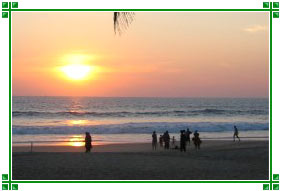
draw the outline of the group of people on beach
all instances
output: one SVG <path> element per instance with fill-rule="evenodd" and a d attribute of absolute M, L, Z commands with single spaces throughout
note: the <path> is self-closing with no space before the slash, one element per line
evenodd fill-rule
<path fill-rule="evenodd" d="M 181 130 L 180 133 L 181 131 L 180 138 L 180 151 L 182 152 L 186 152 L 186 148 L 187 142 L 190 146 L 190 135 L 193 133 L 187 128 L 186 132 L 185 130 Z M 197 130 L 196 130 L 193 135 L 195 136 L 192 138 L 193 144 L 194 142 L 195 149 L 199 150 L 200 148 L 200 146 L 202 142 L 199 136 L 199 134 Z"/>
<path fill-rule="evenodd" d="M 176 141 L 174 135 L 172 138 L 172 145 L 175 147 L 172 149 L 180 149 L 181 152 L 186 152 L 186 146 L 187 142 L 190 146 L 190 136 L 192 133 L 187 127 L 187 130 L 181 130 L 180 133 L 180 147 L 176 145 L 175 144 Z M 163 147 L 163 142 L 164 144 L 164 149 L 170 149 L 170 136 L 168 131 L 167 130 L 164 134 L 159 136 L 159 143 L 160 147 Z M 195 146 L 195 149 L 200 149 L 200 145 L 202 142 L 200 138 L 199 139 L 199 134 L 197 130 L 194 133 L 194 138 L 193 136 L 192 140 Z M 157 135 L 155 131 L 154 131 L 152 135 L 152 149 L 155 150 L 157 149 Z"/>
<path fill-rule="evenodd" d="M 174 135 L 172 138 L 172 145 L 175 147 L 172 149 L 178 149 L 182 152 L 186 152 L 186 148 L 187 142 L 189 146 L 191 138 L 190 137 L 192 134 L 188 127 L 187 130 L 181 130 L 180 133 L 180 146 L 179 148 L 176 144 L 175 146 L 176 141 Z M 163 142 L 164 144 L 164 149 L 170 149 L 170 136 L 168 131 L 167 130 L 164 134 L 159 136 L 159 143 L 160 147 L 163 147 Z M 193 136 L 192 140 L 194 144 L 196 150 L 199 150 L 201 145 L 202 141 L 199 136 L 199 134 L 197 130 L 195 130 L 193 134 Z M 86 153 L 88 153 L 91 151 L 92 147 L 92 140 L 91 136 L 89 132 L 86 132 L 85 135 L 85 143 Z M 155 131 L 154 131 L 152 135 L 152 149 L 155 150 L 157 149 L 157 135 Z M 233 142 L 234 140 L 235 142 L 235 138 L 238 138 L 239 142 L 240 141 L 238 130 L 236 126 L 234 126 Z"/>
<path fill-rule="evenodd" d="M 163 146 L 163 142 L 164 144 L 164 149 L 169 149 L 170 147 L 170 136 L 168 131 L 167 131 L 162 135 L 160 135 L 159 139 L 159 143 L 162 148 Z M 157 135 L 155 131 L 154 131 L 152 135 L 152 144 L 153 150 L 156 150 L 157 146 Z M 173 138 L 174 140 L 174 137 Z"/>
<path fill-rule="evenodd" d="M 188 127 L 187 130 L 181 130 L 180 133 L 180 146 L 179 148 L 176 144 L 175 146 L 175 138 L 173 135 L 172 140 L 172 144 L 174 147 L 174 149 L 180 149 L 181 152 L 186 152 L 186 146 L 187 144 L 190 145 L 190 141 L 191 139 L 190 137 L 192 134 Z M 167 130 L 164 134 L 159 136 L 159 143 L 160 147 L 163 147 L 163 142 L 164 144 L 164 149 L 169 149 L 170 147 L 170 136 L 168 131 Z M 199 150 L 201 145 L 202 141 L 199 136 L 199 134 L 197 130 L 195 130 L 193 134 L 193 136 L 192 140 L 194 144 L 196 150 Z M 152 135 L 152 149 L 155 150 L 157 149 L 157 135 L 155 131 L 154 131 Z M 234 126 L 233 142 L 234 142 L 236 137 L 240 142 L 240 138 L 238 135 L 238 130 L 236 126 Z"/>

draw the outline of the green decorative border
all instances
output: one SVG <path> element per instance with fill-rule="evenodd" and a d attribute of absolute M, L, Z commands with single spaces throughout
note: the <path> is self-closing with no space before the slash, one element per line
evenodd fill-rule
<path fill-rule="evenodd" d="M 9 174 L 2 174 L 2 190 L 18 190 L 18 183 L 259 183 L 263 185 L 263 190 L 279 190 L 279 174 L 272 174 L 272 108 L 272 18 L 279 18 L 279 2 L 263 2 L 263 9 L 19 9 L 18 6 L 19 6 L 18 2 L 2 2 L 2 18 L 9 18 Z M 211 181 L 205 180 L 191 181 L 187 180 L 179 181 L 138 181 L 42 181 L 22 181 L 12 180 L 11 175 L 12 166 L 11 159 L 11 150 L 12 146 L 11 139 L 11 133 L 12 129 L 11 120 L 11 58 L 11 43 L 12 39 L 11 32 L 11 24 L 12 12 L 32 12 L 30 11 L 42 12 L 46 11 L 51 12 L 84 11 L 92 12 L 93 11 L 107 12 L 110 11 L 114 12 L 125 11 L 125 12 L 130 11 L 136 12 L 141 11 L 151 11 L 155 12 L 160 11 L 164 11 L 169 12 L 174 11 L 189 12 L 187 11 L 200 12 L 263 12 L 270 12 L 270 78 L 270 168 L 269 166 L 270 175 L 269 180 L 248 181 L 222 180 Z"/>

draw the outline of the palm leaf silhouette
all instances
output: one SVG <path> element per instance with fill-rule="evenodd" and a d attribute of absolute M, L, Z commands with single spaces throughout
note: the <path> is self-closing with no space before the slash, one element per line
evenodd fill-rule
<path fill-rule="evenodd" d="M 125 31 L 134 19 L 134 13 L 132 12 L 114 12 L 113 18 L 114 24 L 114 29 L 115 35 L 117 31 L 120 34 L 122 34 L 123 31 Z"/>

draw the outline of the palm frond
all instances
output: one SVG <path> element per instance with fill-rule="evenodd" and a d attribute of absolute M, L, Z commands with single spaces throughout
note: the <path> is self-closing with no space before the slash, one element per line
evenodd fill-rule
<path fill-rule="evenodd" d="M 113 18 L 114 24 L 114 29 L 115 35 L 117 31 L 120 34 L 125 30 L 127 29 L 134 19 L 134 13 L 132 12 L 114 12 Z"/>

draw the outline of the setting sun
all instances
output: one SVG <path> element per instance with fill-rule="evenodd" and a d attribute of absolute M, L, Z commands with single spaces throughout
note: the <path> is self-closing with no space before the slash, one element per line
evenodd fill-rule
<path fill-rule="evenodd" d="M 75 80 L 82 80 L 86 78 L 89 74 L 91 71 L 92 70 L 90 66 L 78 64 L 74 64 L 72 65 L 68 65 L 61 68 L 62 72 L 69 78 Z"/>
<path fill-rule="evenodd" d="M 94 59 L 94 55 L 76 53 L 74 54 L 70 53 L 72 54 L 67 54 L 62 56 L 59 61 L 61 64 L 60 68 L 59 66 L 59 71 L 68 79 L 77 81 L 80 80 L 85 80 L 89 78 L 94 68 L 93 69 L 92 63 Z"/>

